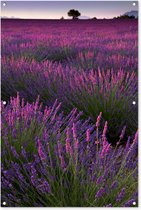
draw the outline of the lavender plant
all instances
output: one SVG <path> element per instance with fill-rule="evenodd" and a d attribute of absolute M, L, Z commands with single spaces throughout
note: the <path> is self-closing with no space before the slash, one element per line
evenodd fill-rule
<path fill-rule="evenodd" d="M 63 102 L 63 107 L 66 113 L 70 112 L 72 108 L 76 107 L 85 114 L 82 115 L 86 118 L 90 116 L 92 121 L 95 122 L 97 115 L 102 111 L 104 120 L 110 122 L 109 131 L 109 138 L 112 143 L 117 142 L 121 130 L 123 126 L 127 125 L 127 135 L 131 135 L 137 130 L 137 110 L 138 112 L 137 103 L 137 93 L 138 89 L 137 76 L 135 72 L 128 73 L 123 70 L 116 72 L 113 70 L 104 71 L 103 69 L 93 70 L 86 72 L 83 71 L 79 72 L 72 68 L 70 69 L 68 66 L 64 68 L 61 64 L 53 63 L 49 61 L 38 63 L 34 60 L 30 63 L 25 59 L 21 59 L 16 62 L 13 58 L 9 60 L 2 59 L 3 72 L 2 73 L 2 96 L 3 100 L 9 100 L 10 95 L 16 96 L 17 89 L 25 99 L 31 102 L 35 100 L 39 94 L 42 102 L 46 105 L 51 105 L 56 98 Z M 135 106 L 131 103 L 135 101 Z"/>
<path fill-rule="evenodd" d="M 130 138 L 125 148 L 117 145 L 115 149 L 108 143 L 107 134 L 108 124 L 106 121 L 102 132 L 100 128 L 102 113 L 100 113 L 95 124 L 91 124 L 89 120 L 80 120 L 82 113 L 73 108 L 69 115 L 64 116 L 61 110 L 61 104 L 56 100 L 53 106 L 42 108 L 38 98 L 34 104 L 26 103 L 17 95 L 16 99 L 11 97 L 9 104 L 5 105 L 1 104 L 2 110 L 2 202 L 6 202 L 7 206 L 15 207 L 18 206 L 22 207 L 29 206 L 44 207 L 51 206 L 58 207 L 64 206 L 76 207 L 81 206 L 85 207 L 106 206 L 118 207 L 127 206 L 133 206 L 133 202 L 137 202 L 137 162 L 138 158 L 137 151 L 138 146 L 137 133 L 132 141 Z"/>

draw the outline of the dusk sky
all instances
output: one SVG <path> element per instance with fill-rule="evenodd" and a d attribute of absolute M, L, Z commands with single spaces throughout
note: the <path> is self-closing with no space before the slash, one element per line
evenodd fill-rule
<path fill-rule="evenodd" d="M 67 13 L 70 9 L 75 9 L 79 10 L 82 16 L 94 17 L 101 18 L 112 18 L 123 14 L 126 12 L 133 10 L 138 10 L 138 5 L 137 1 L 2 1 L 1 4 L 2 17 L 6 16 L 7 17 L 25 18 L 40 19 L 58 19 L 62 17 L 63 16 L 64 18 L 68 18 Z"/>

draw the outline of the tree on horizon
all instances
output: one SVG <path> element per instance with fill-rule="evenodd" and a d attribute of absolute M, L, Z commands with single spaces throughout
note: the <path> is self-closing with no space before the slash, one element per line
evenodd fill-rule
<path fill-rule="evenodd" d="M 68 16 L 72 17 L 72 19 L 78 19 L 78 17 L 82 14 L 77 10 L 71 9 L 70 11 L 69 9 Z"/>

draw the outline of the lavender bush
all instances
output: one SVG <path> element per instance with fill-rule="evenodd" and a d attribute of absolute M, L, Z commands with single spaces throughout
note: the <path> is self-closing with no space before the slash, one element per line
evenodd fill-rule
<path fill-rule="evenodd" d="M 39 103 L 39 97 L 34 104 L 24 103 L 24 99 L 20 100 L 19 95 L 15 98 L 11 98 L 8 105 L 2 105 L 2 201 L 11 207 L 18 206 L 38 206 L 42 207 L 49 206 L 87 206 L 91 207 L 98 206 L 133 206 L 133 202 L 137 202 L 137 162 L 138 158 L 137 153 L 137 132 L 133 140 L 129 137 L 125 148 L 117 145 L 114 149 L 108 142 L 106 136 L 108 125 L 106 121 L 103 131 L 99 129 L 102 113 L 100 113 L 95 124 L 91 124 L 89 120 L 80 120 L 82 113 L 77 111 L 77 109 L 73 109 L 68 116 L 64 116 L 60 109 L 62 104 L 56 100 L 53 106 L 42 109 L 42 104 Z"/>
<path fill-rule="evenodd" d="M 109 131 L 109 138 L 112 143 L 117 142 L 120 131 L 125 124 L 127 127 L 127 135 L 131 135 L 137 130 L 137 89 L 138 91 L 137 76 L 135 72 L 126 72 L 123 70 L 119 70 L 118 72 L 114 72 L 114 70 L 108 70 L 104 72 L 103 69 L 93 70 L 86 72 L 82 70 L 78 73 L 74 68 L 64 67 L 60 64 L 54 63 L 50 61 L 46 61 L 39 64 L 34 60 L 30 63 L 25 59 L 19 59 L 17 62 L 13 59 L 2 59 L 3 70 L 2 75 L 2 99 L 9 100 L 10 95 L 16 96 L 17 90 L 21 92 L 20 93 L 27 101 L 33 102 L 39 94 L 42 102 L 46 105 L 51 105 L 57 97 L 63 103 L 63 107 L 66 113 L 69 113 L 73 107 L 79 108 L 77 109 L 84 112 L 83 117 L 89 117 L 90 115 L 92 121 L 95 122 L 97 115 L 102 111 L 104 120 L 110 122 Z M 136 105 L 131 104 L 136 100 Z"/>

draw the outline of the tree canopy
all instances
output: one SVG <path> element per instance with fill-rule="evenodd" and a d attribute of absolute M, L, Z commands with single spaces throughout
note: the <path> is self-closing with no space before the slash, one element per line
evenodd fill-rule
<path fill-rule="evenodd" d="M 78 19 L 78 17 L 82 14 L 77 10 L 71 9 L 70 11 L 69 9 L 68 16 L 69 16 L 73 18 L 74 19 Z"/>

